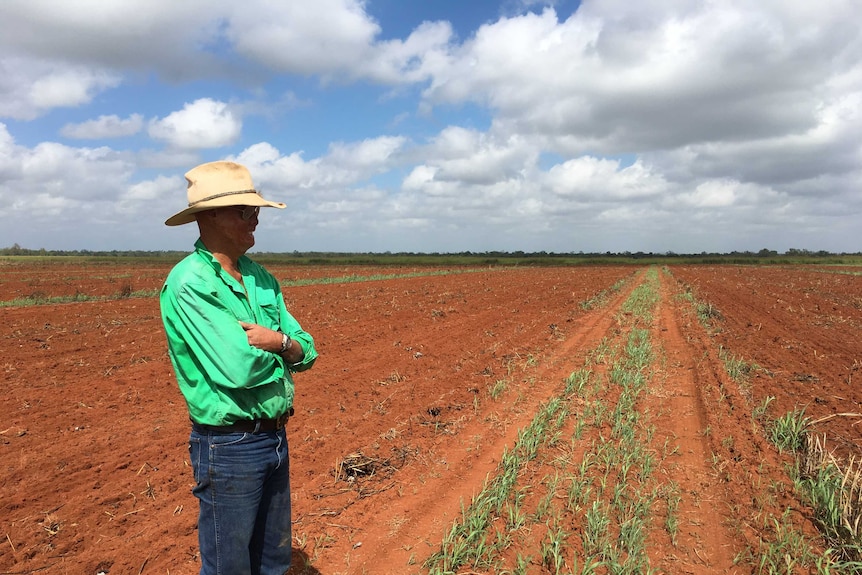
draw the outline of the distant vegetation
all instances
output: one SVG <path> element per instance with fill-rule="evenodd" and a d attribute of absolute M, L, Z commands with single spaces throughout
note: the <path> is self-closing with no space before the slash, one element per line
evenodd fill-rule
<path fill-rule="evenodd" d="M 622 264 L 712 264 L 767 265 L 780 264 L 862 265 L 862 253 L 834 253 L 801 249 L 790 249 L 783 253 L 767 249 L 756 252 L 703 253 L 679 254 L 672 252 L 658 253 L 646 252 L 596 253 L 572 252 L 568 253 L 544 252 L 503 251 L 443 253 L 390 252 L 376 253 L 324 252 L 255 252 L 251 254 L 257 262 L 290 265 L 446 266 L 461 265 L 552 266 Z M 160 263 L 178 261 L 189 252 L 183 251 L 114 250 L 110 251 L 29 249 L 16 245 L 0 249 L 0 256 L 7 260 L 13 258 L 75 258 L 79 263 L 82 258 L 94 263 L 109 263 L 113 260 L 126 260 L 132 258 Z"/>

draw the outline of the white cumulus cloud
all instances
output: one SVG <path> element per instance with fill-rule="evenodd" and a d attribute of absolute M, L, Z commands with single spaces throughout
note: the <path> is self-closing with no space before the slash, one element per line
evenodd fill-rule
<path fill-rule="evenodd" d="M 235 142 L 240 135 L 242 127 L 242 121 L 232 110 L 228 104 L 207 98 L 203 98 L 184 105 L 182 110 L 176 111 L 161 119 L 150 120 L 148 132 L 152 138 L 165 141 L 169 146 L 184 149 L 200 149 L 224 147 Z"/>
<path fill-rule="evenodd" d="M 133 114 L 126 118 L 121 118 L 116 115 L 103 115 L 94 120 L 90 120 L 76 124 L 67 124 L 60 130 L 63 136 L 74 139 L 94 139 L 117 138 L 130 136 L 140 132 L 144 124 L 143 116 L 139 114 Z"/>

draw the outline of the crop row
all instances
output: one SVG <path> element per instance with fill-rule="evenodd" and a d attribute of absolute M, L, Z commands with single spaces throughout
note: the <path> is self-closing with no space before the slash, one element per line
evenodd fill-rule
<path fill-rule="evenodd" d="M 537 567 L 554 575 L 602 573 L 627 574 L 659 572 L 647 553 L 648 542 L 660 532 L 676 547 L 680 527 L 679 508 L 683 495 L 667 461 L 678 452 L 678 446 L 667 439 L 663 444 L 655 441 L 655 425 L 648 410 L 643 409 L 642 398 L 655 384 L 652 371 L 657 358 L 653 347 L 652 316 L 659 301 L 659 271 L 652 266 L 622 306 L 616 318 L 619 329 L 590 352 L 584 366 L 570 374 L 560 392 L 540 407 L 530 424 L 521 430 L 513 447 L 503 453 L 499 465 L 445 535 L 439 549 L 423 564 L 431 575 L 449 575 L 467 570 L 522 575 Z M 799 568 L 818 573 L 856 572 L 856 565 L 832 547 L 822 552 L 791 521 L 787 513 L 776 515 L 763 509 L 760 543 L 737 554 L 734 561 L 759 573 L 792 573 Z M 755 367 L 725 353 L 721 355 L 726 370 L 738 379 Z M 799 422 L 790 415 L 766 426 L 777 437 Z"/>

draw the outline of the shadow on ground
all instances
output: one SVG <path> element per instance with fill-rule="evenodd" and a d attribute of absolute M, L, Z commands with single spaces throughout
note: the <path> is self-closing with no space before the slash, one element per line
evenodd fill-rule
<path fill-rule="evenodd" d="M 322 575 L 320 571 L 309 563 L 311 563 L 310 559 L 306 553 L 299 549 L 293 548 L 292 553 L 292 560 L 291 567 L 285 575 Z"/>

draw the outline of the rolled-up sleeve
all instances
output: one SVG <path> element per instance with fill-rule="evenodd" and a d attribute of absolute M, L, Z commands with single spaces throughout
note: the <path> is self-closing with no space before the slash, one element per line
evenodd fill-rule
<path fill-rule="evenodd" d="M 281 331 L 289 336 L 302 347 L 304 354 L 301 361 L 291 364 L 287 364 L 287 368 L 292 372 L 301 372 L 311 368 L 318 356 L 312 336 L 301 328 L 300 324 L 287 310 L 283 298 L 283 294 L 279 293 L 278 299 L 278 303 L 280 311 L 280 323 Z"/>

